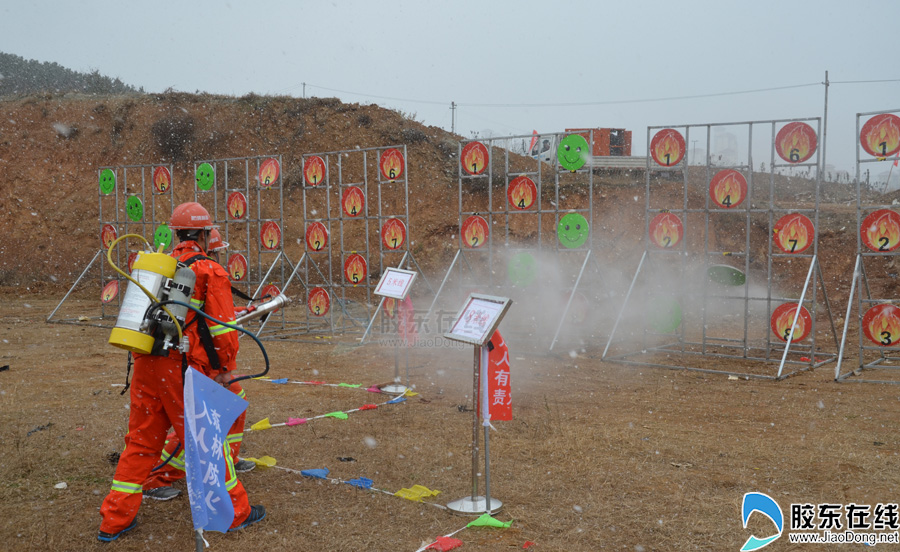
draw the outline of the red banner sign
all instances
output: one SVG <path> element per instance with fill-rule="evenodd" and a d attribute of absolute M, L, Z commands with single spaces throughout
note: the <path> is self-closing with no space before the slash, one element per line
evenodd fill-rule
<path fill-rule="evenodd" d="M 482 366 L 482 374 L 486 379 L 486 397 L 483 397 L 481 414 L 483 419 L 506 421 L 512 420 L 511 388 L 509 354 L 508 348 L 499 331 L 495 331 L 487 347 L 489 351 L 487 355 L 487 366 Z M 484 406 L 487 406 L 488 415 L 485 417 Z"/>

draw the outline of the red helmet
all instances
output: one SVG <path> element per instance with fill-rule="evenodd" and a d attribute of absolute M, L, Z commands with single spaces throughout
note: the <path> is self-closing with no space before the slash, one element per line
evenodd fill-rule
<path fill-rule="evenodd" d="M 210 232 L 208 239 L 207 246 L 207 252 L 211 253 L 220 250 L 224 250 L 229 246 L 229 242 L 224 242 L 221 235 L 217 229 L 213 228 Z"/>
<path fill-rule="evenodd" d="M 186 202 L 177 206 L 174 210 L 169 223 L 169 227 L 174 230 L 185 229 L 204 229 L 209 230 L 217 227 L 213 224 L 209 213 L 203 206 L 196 202 Z"/>

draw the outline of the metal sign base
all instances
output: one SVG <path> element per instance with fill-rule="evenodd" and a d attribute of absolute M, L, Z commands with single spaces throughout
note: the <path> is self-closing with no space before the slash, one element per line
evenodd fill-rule
<path fill-rule="evenodd" d="M 380 389 L 384 392 L 394 394 L 401 394 L 406 392 L 410 388 L 401 384 L 392 384 L 381 387 L 383 388 Z"/>
<path fill-rule="evenodd" d="M 448 509 L 457 513 L 463 514 L 480 515 L 485 513 L 494 514 L 500 511 L 503 505 L 501 501 L 495 498 L 491 497 L 491 507 L 489 513 L 487 507 L 487 502 L 484 496 L 469 496 L 451 502 L 446 505 Z"/>

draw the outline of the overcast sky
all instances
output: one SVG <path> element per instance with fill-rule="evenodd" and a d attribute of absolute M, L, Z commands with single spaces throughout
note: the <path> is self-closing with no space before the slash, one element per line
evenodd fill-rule
<path fill-rule="evenodd" d="M 346 102 L 375 103 L 412 115 L 425 124 L 451 129 L 451 102 L 457 102 L 456 131 L 466 137 L 489 131 L 498 136 L 560 131 L 572 127 L 616 127 L 634 130 L 634 154 L 646 154 L 647 127 L 817 117 L 824 115 L 825 72 L 829 70 L 827 163 L 852 172 L 856 161 L 856 113 L 900 109 L 900 52 L 895 48 L 900 2 L 860 0 L 646 1 L 453 0 L 256 1 L 0 0 L 0 51 L 83 71 L 96 70 L 153 93 L 167 88 L 242 96 L 248 93 L 301 96 L 306 96 L 337 97 Z"/>

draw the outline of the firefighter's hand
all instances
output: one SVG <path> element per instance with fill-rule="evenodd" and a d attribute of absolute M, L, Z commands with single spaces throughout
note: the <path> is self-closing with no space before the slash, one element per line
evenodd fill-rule
<path fill-rule="evenodd" d="M 233 378 L 230 372 L 222 372 L 215 376 L 214 381 L 224 386 L 227 386 Z"/>

